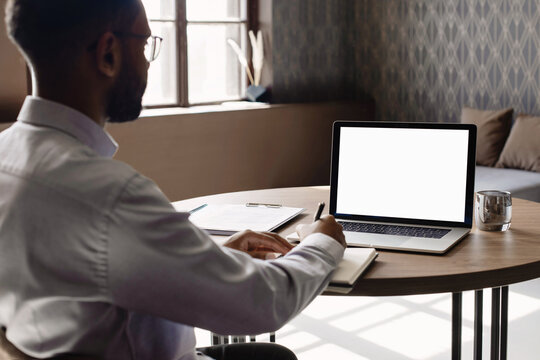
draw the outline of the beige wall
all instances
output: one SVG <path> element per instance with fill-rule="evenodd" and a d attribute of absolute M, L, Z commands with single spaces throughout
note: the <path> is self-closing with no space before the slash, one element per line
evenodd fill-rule
<path fill-rule="evenodd" d="M 278 105 L 264 109 L 144 118 L 128 124 L 109 124 L 108 129 L 121 146 L 116 158 L 132 165 L 139 171 L 154 180 L 172 201 L 208 194 L 252 189 L 329 184 L 331 131 L 333 121 L 340 119 L 371 119 L 370 111 L 360 104 L 299 104 L 295 105 Z"/>
<path fill-rule="evenodd" d="M 4 18 L 4 12 L 6 0 L 0 0 L 0 12 L 1 16 L 0 31 L 0 123 L 5 122 L 14 121 L 21 105 L 27 92 L 26 77 L 26 67 L 23 59 L 20 55 L 16 48 L 9 40 L 6 33 Z"/>

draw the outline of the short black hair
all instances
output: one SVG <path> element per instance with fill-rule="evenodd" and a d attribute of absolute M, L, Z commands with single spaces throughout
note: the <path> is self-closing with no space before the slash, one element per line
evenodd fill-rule
<path fill-rule="evenodd" d="M 8 0 L 6 8 L 6 23 L 8 36 L 22 50 L 32 63 L 53 62 L 68 57 L 72 57 L 98 39 L 101 34 L 107 31 L 126 31 L 127 27 L 132 25 L 140 9 L 139 0 Z"/>

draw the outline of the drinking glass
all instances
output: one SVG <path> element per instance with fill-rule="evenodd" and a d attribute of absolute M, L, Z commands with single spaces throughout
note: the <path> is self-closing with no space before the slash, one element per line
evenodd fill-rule
<path fill-rule="evenodd" d="M 476 225 L 480 230 L 489 231 L 505 231 L 509 229 L 511 224 L 512 210 L 512 204 L 511 193 L 507 191 L 489 190 L 479 191 L 476 194 Z"/>

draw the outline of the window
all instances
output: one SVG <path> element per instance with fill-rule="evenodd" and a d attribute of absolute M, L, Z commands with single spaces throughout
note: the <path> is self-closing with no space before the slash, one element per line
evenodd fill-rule
<path fill-rule="evenodd" d="M 245 71 L 239 63 L 235 53 L 227 43 L 227 39 L 233 39 L 245 52 L 247 47 L 248 13 L 248 0 L 142 0 L 146 10 L 152 33 L 164 38 L 159 57 L 150 65 L 147 90 L 142 103 L 147 107 L 170 106 L 184 106 L 241 99 L 244 95 L 247 81 Z"/>

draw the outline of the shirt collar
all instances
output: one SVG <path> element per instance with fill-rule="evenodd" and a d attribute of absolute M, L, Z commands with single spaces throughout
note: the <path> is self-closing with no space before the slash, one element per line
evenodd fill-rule
<path fill-rule="evenodd" d="M 76 110 L 59 103 L 34 96 L 27 96 L 21 109 L 17 120 L 23 122 L 39 126 L 50 127 L 68 134 L 74 137 L 95 151 L 100 155 L 106 157 L 112 157 L 115 153 L 118 147 L 117 143 L 114 140 L 106 131 L 87 116 Z"/>

